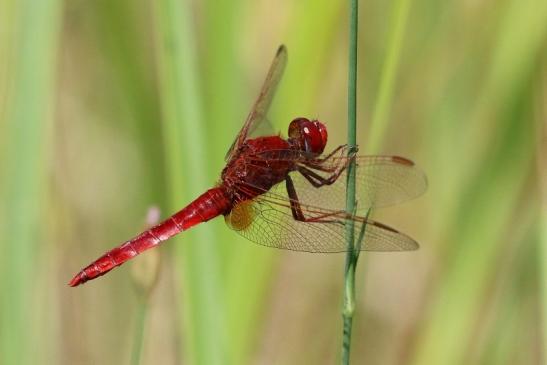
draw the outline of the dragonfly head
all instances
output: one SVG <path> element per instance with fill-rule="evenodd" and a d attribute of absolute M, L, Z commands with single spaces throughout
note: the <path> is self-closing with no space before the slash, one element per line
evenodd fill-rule
<path fill-rule="evenodd" d="M 328 136 L 326 128 L 324 124 L 317 120 L 311 120 L 301 117 L 295 119 L 290 123 L 288 132 L 289 136 L 289 143 L 299 149 L 313 156 L 321 155 L 326 145 Z"/>

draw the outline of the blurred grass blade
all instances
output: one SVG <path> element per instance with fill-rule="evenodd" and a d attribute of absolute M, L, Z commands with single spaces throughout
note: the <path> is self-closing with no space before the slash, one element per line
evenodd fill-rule
<path fill-rule="evenodd" d="M 167 177 L 169 189 L 169 211 L 174 212 L 203 192 L 210 184 L 210 166 L 207 156 L 204 122 L 202 117 L 200 88 L 198 82 L 197 56 L 190 1 L 158 0 L 155 5 L 159 63 L 159 73 L 165 145 L 165 159 L 167 163 Z M 201 226 L 180 235 L 174 242 L 177 252 L 177 266 L 183 273 L 181 292 L 184 326 L 184 352 L 187 363 L 199 365 L 218 365 L 225 364 L 226 352 L 226 341 L 223 309 L 224 305 L 216 238 L 211 226 Z"/>
<path fill-rule="evenodd" d="M 135 324 L 131 355 L 130 364 L 133 365 L 140 365 L 141 361 L 142 353 L 144 345 L 145 330 L 145 326 L 148 315 L 149 307 L 147 302 L 147 298 L 135 298 L 138 302 L 135 317 Z"/>
<path fill-rule="evenodd" d="M 90 8 L 90 16 L 93 20 L 100 41 L 98 45 L 107 57 L 108 65 L 113 69 L 110 75 L 113 84 L 118 85 L 123 95 L 117 102 L 127 104 L 127 114 L 116 123 L 124 127 L 128 135 L 132 137 L 139 151 L 140 168 L 144 169 L 139 184 L 140 196 L 142 200 L 143 210 L 147 205 L 164 203 L 164 195 L 165 178 L 162 174 L 163 151 L 159 142 L 161 138 L 161 129 L 159 129 L 157 92 L 153 78 L 149 74 L 152 69 L 153 59 L 147 47 L 153 37 L 148 29 L 143 29 L 143 22 L 148 20 L 148 13 L 141 3 L 136 3 L 129 0 L 121 0 L 113 2 L 108 0 L 96 0 Z"/>
<path fill-rule="evenodd" d="M 49 342 L 54 336 L 45 337 L 39 334 L 51 317 L 46 318 L 42 304 L 49 301 L 39 295 L 46 293 L 38 289 L 46 277 L 42 272 L 42 266 L 37 259 L 43 246 L 45 227 L 43 223 L 46 217 L 45 196 L 47 189 L 49 160 L 52 143 L 50 139 L 55 98 L 54 85 L 57 56 L 57 41 L 60 23 L 61 2 L 54 0 L 38 1 L 7 1 L 0 5 L 0 10 L 8 11 L 1 18 L 8 21 L 1 26 L 6 32 L 2 36 L 8 35 L 12 36 L 2 56 L 11 69 L 5 72 L 8 94 L 5 112 L 1 117 L 0 148 L 0 232 L 0 338 L 0 363 L 8 365 L 32 363 L 44 358 L 44 351 L 49 348 Z"/>
<path fill-rule="evenodd" d="M 391 28 L 389 38 L 387 41 L 387 49 L 381 74 L 379 89 L 378 88 L 370 129 L 370 136 L 365 147 L 367 153 L 376 153 L 379 151 L 388 126 L 389 109 L 392 105 L 396 75 L 400 60 L 400 56 L 406 27 L 406 23 L 410 6 L 410 0 L 398 0 L 392 5 Z"/>
<path fill-rule="evenodd" d="M 242 16 L 247 8 L 244 1 L 205 1 L 203 4 L 201 38 L 201 58 L 200 67 L 205 107 L 203 113 L 204 120 L 207 130 L 207 148 L 211 158 L 207 163 L 212 173 L 210 182 L 216 181 L 224 165 L 224 156 L 242 125 L 256 96 L 245 81 L 254 76 L 261 82 L 262 74 L 253 75 L 241 66 L 255 62 L 255 58 L 246 61 L 240 51 L 244 43 L 239 32 L 244 21 Z M 226 353 L 222 364 L 245 364 L 255 347 L 257 317 L 261 312 L 265 290 L 267 290 L 268 274 L 271 270 L 274 254 L 271 250 L 265 250 L 255 247 L 246 240 L 228 229 L 222 218 L 206 223 L 210 227 L 217 230 L 215 248 L 222 259 L 221 264 L 222 275 L 226 277 L 223 283 L 225 301 L 223 305 L 226 330 L 229 334 L 225 339 Z M 274 44 L 267 54 L 272 57 L 278 44 Z M 267 63 L 258 69 L 267 70 Z"/>
<path fill-rule="evenodd" d="M 541 141 L 538 150 L 538 162 L 539 184 L 541 197 L 540 210 L 539 239 L 539 272 L 540 294 L 540 314 L 542 321 L 540 339 L 545 345 L 547 342 L 547 127 L 545 123 L 540 122 L 538 127 Z M 547 95 L 547 85 L 546 83 L 540 95 L 539 102 L 541 106 L 539 111 L 540 113 L 539 120 L 542 121 L 547 115 L 547 106 L 541 102 Z M 547 363 L 547 346 L 543 346 L 543 355 L 542 353 L 545 362 Z M 544 66 L 542 79 L 547 81 L 547 68 Z"/>
<path fill-rule="evenodd" d="M 541 224 L 539 225 L 540 233 L 540 238 L 539 242 L 540 248 L 539 263 L 540 295 L 540 307 L 541 311 L 540 315 L 542 320 L 541 327 L 540 341 L 547 342 L 547 201 L 546 203 L 547 198 L 544 192 L 543 199 L 543 205 L 541 215 Z M 543 357 L 547 359 L 547 345 L 543 349 Z"/>
<path fill-rule="evenodd" d="M 338 40 L 335 35 L 340 27 L 340 19 L 346 19 L 346 3 L 326 0 L 302 0 L 294 3 L 295 9 L 291 14 L 289 25 L 286 29 L 283 41 L 287 46 L 289 54 L 289 65 L 274 103 L 272 118 L 280 126 L 286 126 L 295 116 L 317 116 L 318 98 L 324 92 L 321 88 L 322 76 L 326 70 L 333 55 L 334 46 Z M 312 57 L 316 62 L 309 62 Z"/>
<path fill-rule="evenodd" d="M 480 115 L 469 128 L 476 128 L 484 145 L 483 123 L 492 122 L 494 126 L 481 155 L 476 156 L 476 170 L 469 176 L 466 188 L 462 193 L 462 198 L 453 213 L 447 215 L 453 218 L 444 236 L 449 245 L 440 265 L 440 274 L 428 313 L 418 341 L 413 364 L 460 364 L 470 347 L 474 345 L 472 333 L 488 281 L 488 274 L 497 263 L 499 250 L 506 246 L 507 230 L 516 217 L 518 204 L 526 179 L 532 171 L 536 147 L 531 143 L 536 129 L 531 111 L 534 103 L 533 93 L 537 89 L 539 54 L 545 50 L 547 3 L 510 1 L 501 10 L 500 28 L 491 57 L 491 63 L 478 106 L 495 105 L 495 110 L 489 110 L 490 116 Z"/>
<path fill-rule="evenodd" d="M 537 364 L 542 355 L 540 351 L 535 351 L 537 332 L 522 330 L 527 326 L 536 327 L 537 296 L 538 272 L 537 268 L 539 243 L 539 222 L 537 212 L 537 202 L 531 202 L 528 212 L 524 212 L 524 236 L 512 243 L 508 254 L 512 256 L 513 260 L 508 262 L 510 269 L 500 273 L 499 266 L 492 266 L 491 277 L 503 276 L 496 285 L 500 287 L 498 300 L 487 299 L 492 302 L 484 304 L 488 307 L 489 315 L 495 317 L 491 325 L 485 325 L 483 318 L 478 318 L 477 322 L 481 322 L 480 328 L 477 332 L 484 330 L 488 331 L 483 351 L 478 353 L 479 357 L 477 363 L 486 365 L 519 364 Z M 519 334 L 519 345 L 514 347 L 515 334 Z M 479 346 L 472 346 L 473 351 Z M 467 354 L 474 352 L 470 350 Z"/>
<path fill-rule="evenodd" d="M 131 276 L 136 293 L 137 309 L 134 320 L 135 325 L 134 329 L 130 365 L 140 365 L 143 350 L 145 343 L 146 324 L 150 308 L 151 293 L 157 282 L 161 267 L 161 250 L 152 250 L 131 266 Z M 144 229 L 149 229 L 159 223 L 161 213 L 158 207 L 152 206 L 148 210 Z"/>

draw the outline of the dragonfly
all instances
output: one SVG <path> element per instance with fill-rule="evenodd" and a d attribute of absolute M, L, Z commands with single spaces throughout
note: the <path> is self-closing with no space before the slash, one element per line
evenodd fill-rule
<path fill-rule="evenodd" d="M 289 250 L 322 253 L 344 252 L 348 250 L 345 242 L 346 230 L 353 226 L 355 237 L 362 235 L 361 251 L 407 251 L 419 249 L 418 243 L 409 236 L 370 218 L 369 212 L 374 209 L 401 203 L 421 195 L 427 188 L 426 175 L 411 160 L 397 156 L 361 156 L 345 145 L 338 146 L 328 153 L 324 153 L 328 137 L 327 128 L 320 120 L 297 117 L 289 123 L 287 139 L 278 134 L 259 132 L 269 126 L 267 113 L 287 63 L 287 48 L 282 45 L 277 51 L 258 96 L 245 122 L 226 155 L 226 165 L 221 174 L 220 182 L 164 221 L 107 252 L 75 275 L 68 285 L 74 287 L 103 275 L 145 251 L 155 247 L 173 236 L 198 224 L 223 215 L 228 227 L 249 240 L 265 246 Z M 356 163 L 356 210 L 350 214 L 346 210 L 346 181 L 350 163 Z"/>

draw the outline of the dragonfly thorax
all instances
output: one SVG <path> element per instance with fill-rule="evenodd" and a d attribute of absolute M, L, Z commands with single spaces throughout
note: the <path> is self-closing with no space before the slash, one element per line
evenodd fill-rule
<path fill-rule="evenodd" d="M 228 192 L 231 193 L 234 200 L 251 199 L 265 191 L 267 191 L 273 186 L 285 180 L 289 172 L 294 169 L 292 158 L 294 154 L 289 143 L 285 140 L 278 136 L 266 136 L 246 140 L 242 146 L 238 149 L 223 171 L 221 177 L 221 183 Z"/>

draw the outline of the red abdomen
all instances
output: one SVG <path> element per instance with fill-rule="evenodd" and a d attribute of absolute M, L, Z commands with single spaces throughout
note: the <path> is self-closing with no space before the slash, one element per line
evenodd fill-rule
<path fill-rule="evenodd" d="M 182 231 L 202 222 L 205 222 L 219 215 L 226 213 L 231 207 L 231 202 L 225 191 L 221 188 L 217 187 L 209 190 L 203 194 L 183 209 L 159 224 L 117 247 L 109 251 L 92 263 L 80 271 L 69 283 L 70 286 L 76 286 L 105 274 L 109 271 L 145 251 L 156 246 L 162 242 Z"/>

